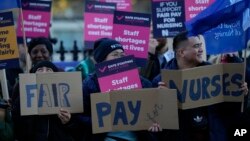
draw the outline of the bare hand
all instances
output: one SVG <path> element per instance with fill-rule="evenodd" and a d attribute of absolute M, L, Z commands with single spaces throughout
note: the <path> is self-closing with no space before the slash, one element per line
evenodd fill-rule
<path fill-rule="evenodd" d="M 248 87 L 246 82 L 244 82 L 241 86 L 240 91 L 242 91 L 245 96 L 248 95 Z"/>
<path fill-rule="evenodd" d="M 152 53 L 150 54 L 155 54 L 156 46 L 158 46 L 159 43 L 158 42 L 156 39 L 150 39 L 149 42 L 149 47 L 148 52 Z"/>
<path fill-rule="evenodd" d="M 167 88 L 166 83 L 164 82 L 158 82 L 158 88 Z"/>
<path fill-rule="evenodd" d="M 69 111 L 65 109 L 60 109 L 59 112 L 58 116 L 62 123 L 62 124 L 66 124 L 70 121 L 71 117 L 71 115 Z"/>
<path fill-rule="evenodd" d="M 160 124 L 156 123 L 153 123 L 153 125 L 149 127 L 148 131 L 153 132 L 161 132 L 162 131 L 162 127 L 161 129 Z"/>

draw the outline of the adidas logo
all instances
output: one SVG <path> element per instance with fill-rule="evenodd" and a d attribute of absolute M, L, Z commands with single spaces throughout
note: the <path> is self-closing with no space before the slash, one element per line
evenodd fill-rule
<path fill-rule="evenodd" d="M 202 116 L 198 117 L 200 116 L 196 116 L 196 117 L 192 119 L 197 122 L 201 122 L 203 118 Z"/>

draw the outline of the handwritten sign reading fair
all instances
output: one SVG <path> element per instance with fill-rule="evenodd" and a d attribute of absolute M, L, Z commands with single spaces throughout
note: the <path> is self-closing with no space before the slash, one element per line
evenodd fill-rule
<path fill-rule="evenodd" d="M 115 11 L 114 19 L 113 36 L 112 38 L 121 43 L 122 44 L 126 54 L 130 55 L 134 55 L 136 59 L 136 64 L 141 67 L 145 66 L 146 64 L 148 53 L 149 42 L 150 28 L 150 16 L 149 14 L 135 13 L 129 12 Z"/>
<path fill-rule="evenodd" d="M 241 63 L 237 64 L 232 64 L 220 64 L 201 67 L 191 69 L 183 70 L 163 70 L 162 75 L 163 81 L 167 83 L 168 88 L 177 89 L 177 95 L 179 103 L 179 109 L 190 109 L 205 106 L 223 102 L 240 102 L 244 99 L 244 95 L 239 90 L 243 82 L 244 72 L 244 65 Z"/>
<path fill-rule="evenodd" d="M 21 20 L 20 15 L 19 18 L 18 23 L 17 36 L 19 37 L 23 37 L 22 28 L 22 23 L 24 26 L 24 31 L 27 38 L 44 37 L 48 37 L 49 35 L 50 22 L 51 18 L 51 12 L 50 14 L 51 8 L 51 1 L 31 1 L 33 2 L 27 1 L 22 1 L 23 17 L 24 21 Z"/>
<path fill-rule="evenodd" d="M 116 5 L 113 3 L 108 3 L 91 1 L 87 1 L 85 6 L 84 21 L 84 37 L 85 39 L 84 40 L 85 48 L 93 48 L 94 41 L 95 41 L 100 38 L 104 38 L 105 37 L 110 38 L 112 37 L 113 23 L 113 15 L 115 8 L 116 10 Z"/>
<path fill-rule="evenodd" d="M 129 11 L 127 12 L 132 11 L 132 1 L 130 0 L 100 0 L 100 2 L 101 2 L 116 3 L 117 7 L 117 10 L 120 11 Z"/>
<path fill-rule="evenodd" d="M 152 124 L 156 122 L 160 124 L 163 129 L 179 129 L 178 118 L 177 101 L 176 90 L 166 89 L 142 89 L 140 90 L 130 90 L 112 91 L 107 94 L 100 93 L 98 94 L 91 94 L 91 103 L 92 125 L 93 133 L 100 133 L 114 131 L 128 131 L 147 130 Z"/>
<path fill-rule="evenodd" d="M 137 89 L 142 88 L 142 87 L 138 71 L 136 64 L 135 64 L 133 56 L 127 56 L 125 57 L 109 61 L 106 61 L 102 63 L 96 64 L 96 70 L 99 84 L 101 91 L 102 92 L 106 92 L 112 90 L 132 89 Z"/>
<path fill-rule="evenodd" d="M 203 34 L 205 39 L 206 44 L 206 48 L 207 54 L 215 54 L 228 53 L 237 51 L 245 49 L 245 38 L 246 40 L 245 36 L 246 36 L 241 26 L 241 18 L 240 16 L 238 20 L 235 20 L 235 19 L 227 23 L 223 23 L 212 29 L 208 31 Z"/>
<path fill-rule="evenodd" d="M 153 32 L 154 38 L 169 37 L 173 37 L 179 33 L 180 32 L 185 30 L 185 23 L 184 25 L 185 19 L 185 11 L 184 0 L 152 0 L 152 7 L 153 27 Z"/>
<path fill-rule="evenodd" d="M 72 113 L 78 113 L 83 112 L 82 84 L 81 79 L 81 74 L 78 72 L 61 72 L 57 73 L 49 73 L 27 74 L 19 74 L 20 82 L 20 86 L 19 84 L 20 89 L 21 107 L 21 115 L 40 115 L 57 114 L 60 108 L 67 109 Z"/>
<path fill-rule="evenodd" d="M 0 69 L 9 68 L 15 68 L 19 67 L 19 54 L 17 44 L 16 34 L 14 24 L 13 16 L 12 12 L 3 12 L 5 13 L 0 13 Z"/>
<path fill-rule="evenodd" d="M 185 3 L 185 9 L 186 21 L 188 21 L 193 18 L 202 11 L 204 10 L 216 0 L 186 0 Z"/>

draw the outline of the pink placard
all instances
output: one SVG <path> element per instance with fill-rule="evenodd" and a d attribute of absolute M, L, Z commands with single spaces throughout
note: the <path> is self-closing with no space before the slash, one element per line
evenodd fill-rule
<path fill-rule="evenodd" d="M 112 36 L 113 24 L 113 20 L 114 12 L 116 8 L 116 4 L 114 3 L 110 3 L 94 1 L 87 1 L 85 6 L 84 19 L 84 49 L 89 48 L 89 49 L 93 48 L 94 42 L 99 39 L 102 38 L 111 38 Z"/>
<path fill-rule="evenodd" d="M 114 18 L 113 33 L 112 38 L 121 43 L 122 44 L 126 54 L 129 55 L 133 55 L 136 59 L 136 64 L 140 67 L 144 67 L 146 64 L 148 53 L 149 42 L 150 28 L 150 23 L 151 19 L 149 14 L 139 13 L 129 12 L 119 11 L 115 11 Z"/>
<path fill-rule="evenodd" d="M 149 35 L 150 31 L 149 27 L 142 27 L 136 26 L 122 25 L 114 24 L 113 35 L 113 37 L 114 39 L 122 44 L 126 54 L 129 55 L 133 55 L 137 58 L 143 58 L 143 59 L 147 58 L 148 47 L 149 41 Z"/>
<path fill-rule="evenodd" d="M 117 5 L 117 10 L 120 11 L 129 11 L 127 12 L 132 11 L 132 1 L 130 0 L 100 0 L 100 2 L 101 2 L 116 3 Z"/>
<path fill-rule="evenodd" d="M 35 11 L 27 10 L 23 10 L 23 16 L 24 22 L 23 20 L 24 26 L 24 30 L 27 38 L 28 37 L 32 38 L 35 37 L 40 37 L 40 36 L 44 37 L 48 37 L 49 35 L 50 19 L 51 15 L 50 12 Z M 17 35 L 18 37 L 22 37 L 23 35 L 22 31 L 21 18 L 19 18 L 18 23 Z"/>
<path fill-rule="evenodd" d="M 113 14 L 109 14 L 91 13 L 85 13 L 84 16 L 86 20 L 85 21 L 85 29 L 84 33 L 85 41 L 94 41 L 100 38 L 104 38 L 105 37 L 110 38 L 112 37 L 113 23 Z"/>
<path fill-rule="evenodd" d="M 98 79 L 101 91 L 102 92 L 107 92 L 111 90 L 116 90 L 133 89 L 138 89 L 142 88 L 139 76 L 138 69 L 135 69 L 131 70 L 123 72 L 108 76 L 102 77 Z"/>
<path fill-rule="evenodd" d="M 186 21 L 188 21 L 193 18 L 202 11 L 204 10 L 216 0 L 185 0 L 185 13 Z"/>

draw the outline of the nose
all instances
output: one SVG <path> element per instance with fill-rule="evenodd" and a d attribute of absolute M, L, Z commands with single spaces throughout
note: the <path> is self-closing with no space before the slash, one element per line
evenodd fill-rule
<path fill-rule="evenodd" d="M 42 52 L 40 50 L 36 55 L 36 57 L 41 58 L 43 57 Z"/>
<path fill-rule="evenodd" d="M 200 46 L 198 51 L 199 53 L 203 53 L 203 46 Z"/>

